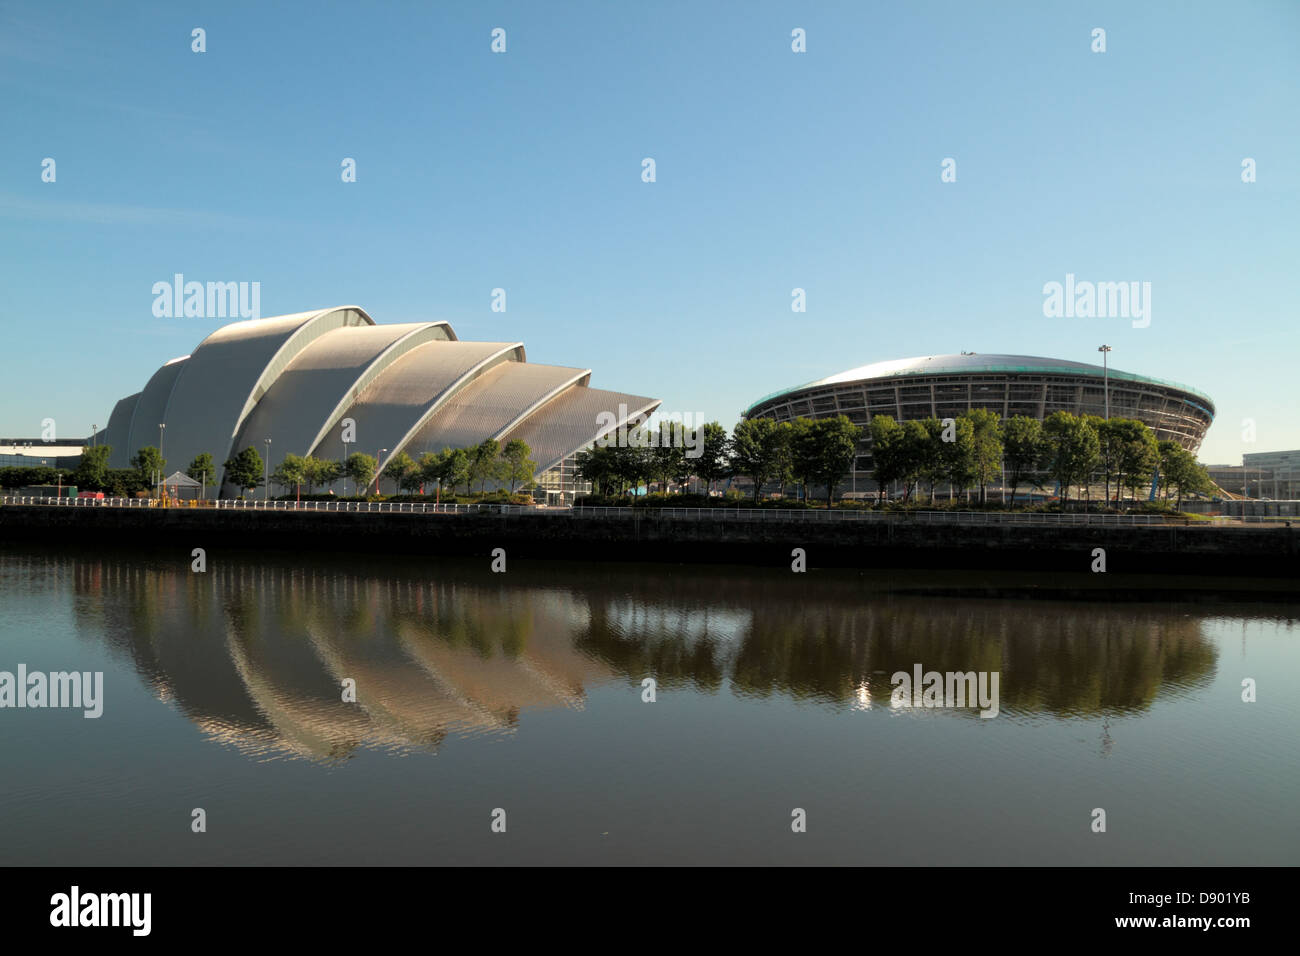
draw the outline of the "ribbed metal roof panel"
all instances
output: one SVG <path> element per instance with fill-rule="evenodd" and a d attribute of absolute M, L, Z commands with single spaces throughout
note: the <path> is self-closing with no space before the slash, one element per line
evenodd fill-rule
<path fill-rule="evenodd" d="M 167 430 L 165 456 L 185 468 L 199 453 L 211 453 L 219 471 L 233 450 L 233 441 L 246 417 L 274 383 L 275 378 L 312 342 L 336 328 L 375 324 L 364 311 L 354 306 L 343 307 L 233 323 L 215 331 L 200 344 L 184 367 L 173 388 L 166 415 Z"/>
<path fill-rule="evenodd" d="M 181 470 L 189 467 L 192 458 L 179 463 L 167 456 L 167 444 L 164 437 L 160 439 L 159 423 L 166 423 L 166 409 L 175 384 L 190 356 L 185 356 L 172 359 L 155 372 L 142 392 L 134 410 L 126 442 L 125 453 L 128 464 L 121 465 L 128 468 L 129 460 L 144 446 L 158 447 L 161 439 L 163 446 L 164 458 L 178 465 Z"/>
<path fill-rule="evenodd" d="M 488 438 L 496 438 L 520 422 L 539 406 L 569 386 L 588 381 L 590 370 L 515 362 L 498 364 L 454 395 L 432 416 L 406 446 L 406 452 L 415 458 L 426 452 L 436 452 L 445 447 L 464 448 L 476 445 Z"/>
<path fill-rule="evenodd" d="M 615 428 L 638 416 L 651 414 L 662 403 L 658 399 L 579 386 L 573 386 L 540 408 L 500 439 L 502 445 L 517 438 L 529 444 L 537 475 L 557 464 L 570 454 L 585 447 L 610 430 L 605 425 L 609 418 L 602 419 L 603 412 L 613 416 Z"/>
<path fill-rule="evenodd" d="M 389 449 L 385 459 L 397 454 L 443 404 L 473 380 L 502 362 L 524 362 L 523 343 L 456 342 L 430 342 L 408 353 L 384 371 L 343 414 L 342 419 L 354 420 L 356 446 L 347 450 L 374 455 L 381 448 Z M 339 434 L 337 429 L 320 441 L 322 457 L 332 458 Z"/>
<path fill-rule="evenodd" d="M 115 405 L 101 439 L 101 443 L 110 446 L 109 468 L 128 468 L 131 453 L 128 449 L 131 420 L 138 400 L 142 393 L 138 392 L 118 401 Z"/>
<path fill-rule="evenodd" d="M 254 446 L 263 451 L 265 438 L 271 438 L 272 470 L 288 454 L 306 455 L 368 386 L 403 355 L 431 341 L 449 341 L 449 327 L 444 323 L 414 323 L 406 324 L 345 327 L 332 330 L 303 349 L 278 377 L 244 422 L 234 447 Z"/>

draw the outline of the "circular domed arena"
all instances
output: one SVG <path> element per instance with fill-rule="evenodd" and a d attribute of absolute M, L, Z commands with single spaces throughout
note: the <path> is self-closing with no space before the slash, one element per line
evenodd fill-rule
<path fill-rule="evenodd" d="M 760 399 L 743 412 L 743 418 L 768 418 L 778 421 L 844 415 L 865 430 L 875 415 L 887 415 L 900 422 L 919 419 L 956 417 L 970 409 L 981 408 L 996 412 L 1004 418 L 1021 415 L 1041 420 L 1058 411 L 1105 417 L 1108 397 L 1110 418 L 1133 418 L 1150 426 L 1159 440 L 1174 440 L 1193 453 L 1198 449 L 1215 415 L 1215 406 L 1207 395 L 1180 383 L 1074 361 L 1022 355 L 964 353 L 883 361 L 855 368 L 807 384 L 785 389 Z M 855 477 L 870 477 L 870 435 L 865 434 L 854 467 Z"/>

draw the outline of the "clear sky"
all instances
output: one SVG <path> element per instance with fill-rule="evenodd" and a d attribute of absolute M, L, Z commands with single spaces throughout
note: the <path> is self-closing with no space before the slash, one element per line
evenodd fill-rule
<path fill-rule="evenodd" d="M 700 413 L 730 425 L 759 396 L 876 360 L 952 352 L 1009 352 L 1094 362 L 1107 342 L 1113 367 L 1186 383 L 1212 396 L 1219 411 L 1200 458 L 1239 464 L 1241 452 L 1300 448 L 1297 282 L 1300 278 L 1300 2 L 991 3 L 601 2 L 280 4 L 208 0 L 188 3 L 0 3 L 0 331 L 0 435 L 34 437 L 49 416 L 64 436 L 83 436 L 166 360 L 189 352 L 223 319 L 154 318 L 152 285 L 182 272 L 188 280 L 260 282 L 263 316 L 358 303 L 380 323 L 449 319 L 463 339 L 524 340 L 531 361 L 593 368 L 592 385 L 662 398 L 664 411 Z M 1151 319 L 1045 317 L 1043 286 L 1071 273 L 1080 280 L 1151 282 Z M 357 182 L 341 182 L 343 158 L 357 160 Z M 941 162 L 956 159 L 957 182 L 941 183 Z M 806 289 L 807 312 L 791 312 L 793 288 Z M 206 30 L 206 53 L 191 52 L 193 28 Z M 806 53 L 791 52 L 793 28 L 806 30 Z M 1242 159 L 1255 159 L 1257 182 L 1242 183 Z M 490 50 L 495 27 L 506 30 L 506 53 Z M 44 158 L 56 160 L 56 182 L 41 182 Z M 642 182 L 643 158 L 656 160 L 656 182 Z M 496 287 L 507 291 L 505 313 L 490 310 Z M 1096 27 L 1106 30 L 1106 52 L 1092 52 Z M 1255 442 L 1243 442 L 1243 419 L 1255 420 Z"/>

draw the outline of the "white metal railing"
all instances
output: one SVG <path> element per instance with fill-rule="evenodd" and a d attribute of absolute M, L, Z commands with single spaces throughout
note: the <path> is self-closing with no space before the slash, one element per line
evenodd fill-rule
<path fill-rule="evenodd" d="M 683 508 L 585 507 L 561 508 L 495 504 L 440 504 L 413 502 L 248 500 L 188 501 L 164 501 L 148 498 L 80 498 L 2 495 L 0 504 L 87 508 L 161 508 L 187 510 L 254 511 L 287 511 L 317 513 L 360 513 L 430 515 L 466 515 L 473 514 L 565 516 L 573 518 L 617 518 L 645 520 L 707 520 L 716 521 L 753 520 L 779 522 L 884 522 L 929 524 L 1155 526 L 1209 527 L 1230 524 L 1280 525 L 1296 519 L 1285 516 L 1219 516 L 1185 522 L 1158 514 L 1117 515 L 1082 512 L 908 511 L 862 511 L 852 510 L 748 508 L 741 507 Z"/>

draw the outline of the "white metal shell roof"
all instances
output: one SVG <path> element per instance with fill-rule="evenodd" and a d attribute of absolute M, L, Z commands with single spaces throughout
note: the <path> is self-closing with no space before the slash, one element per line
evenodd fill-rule
<path fill-rule="evenodd" d="M 172 359 L 155 372 L 140 395 L 132 414 L 123 451 L 125 458 L 119 467 L 127 468 L 131 459 L 142 447 L 157 446 L 163 440 L 163 451 L 166 458 L 166 443 L 160 436 L 159 424 L 166 421 L 165 415 L 171 393 L 189 355 Z M 190 460 L 186 460 L 183 467 L 188 467 Z"/>
<path fill-rule="evenodd" d="M 497 438 L 520 423 L 545 403 L 567 388 L 590 380 L 590 370 L 517 362 L 504 362 L 490 369 L 455 394 L 431 416 L 406 446 L 405 451 L 415 459 L 425 452 L 436 452 L 445 447 L 462 448 L 476 445 L 488 438 Z"/>
<path fill-rule="evenodd" d="M 246 419 L 235 442 L 236 450 L 252 445 L 263 452 L 265 438 L 271 438 L 272 468 L 288 454 L 305 455 L 337 424 L 343 413 L 384 370 L 418 347 L 433 341 L 447 341 L 454 336 L 445 322 L 354 326 L 335 329 L 320 337 L 302 350 L 277 378 Z"/>
<path fill-rule="evenodd" d="M 591 370 L 529 364 L 521 342 L 460 342 L 445 321 L 379 326 L 359 307 L 347 306 L 228 324 L 209 335 L 191 355 L 170 361 L 153 375 L 143 391 L 116 403 L 104 439 L 114 446 L 113 463 L 124 467 L 140 446 L 158 444 L 158 423 L 166 424 L 163 452 L 173 470 L 183 470 L 201 453 L 211 454 L 221 474 L 224 461 L 247 445 L 265 455 L 265 439 L 271 439 L 271 469 L 289 453 L 317 455 L 335 460 L 353 451 L 421 454 L 425 450 L 476 445 L 487 438 L 528 441 L 540 473 L 605 432 L 601 412 L 616 415 L 619 424 L 659 407 L 656 399 L 588 388 Z M 356 444 L 344 449 L 338 425 L 347 418 L 354 422 Z"/>
<path fill-rule="evenodd" d="M 269 389 L 278 375 L 304 349 L 327 332 L 347 326 L 374 325 L 373 320 L 356 306 L 233 323 L 215 331 L 204 340 L 187 361 L 172 390 L 166 413 L 167 430 L 164 458 L 185 469 L 198 454 L 211 453 L 219 474 L 227 458 L 234 452 L 233 441 L 248 414 Z"/>
<path fill-rule="evenodd" d="M 542 407 L 500 439 L 502 445 L 517 438 L 527 443 L 538 474 L 557 464 L 571 453 L 586 446 L 611 430 L 604 426 L 603 412 L 613 416 L 616 428 L 641 415 L 650 415 L 660 406 L 660 400 L 610 391 L 577 386 L 570 388 Z"/>
<path fill-rule="evenodd" d="M 115 405 L 99 443 L 110 446 L 109 468 L 129 468 L 129 458 L 134 453 L 129 448 L 129 438 L 131 421 L 137 403 L 142 393 L 138 392 L 120 400 Z"/>
<path fill-rule="evenodd" d="M 346 410 L 342 419 L 353 419 L 356 447 L 348 450 L 374 455 L 381 449 L 388 449 L 384 459 L 397 454 L 445 402 L 477 377 L 501 362 L 524 362 L 524 350 L 521 342 L 428 342 L 397 361 Z M 336 429 L 321 441 L 326 448 L 319 454 L 333 458 L 334 443 L 340 436 L 340 429 Z"/>

